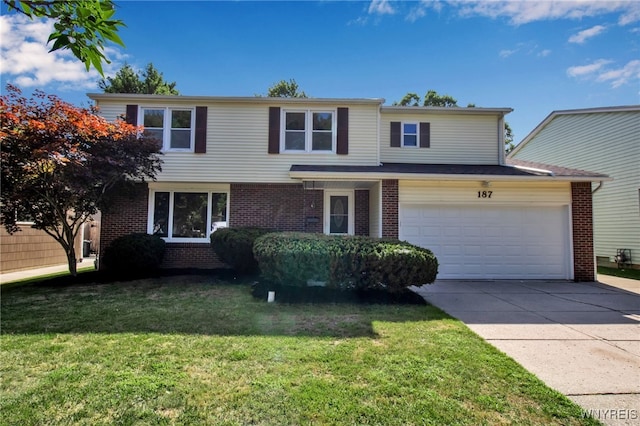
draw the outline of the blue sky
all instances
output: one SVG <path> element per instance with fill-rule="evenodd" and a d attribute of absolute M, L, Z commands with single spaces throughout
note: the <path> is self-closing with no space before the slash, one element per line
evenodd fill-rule
<path fill-rule="evenodd" d="M 640 2 L 622 1 L 371 1 L 232 1 L 117 1 L 117 17 L 128 26 L 119 32 L 127 47 L 109 47 L 108 55 L 113 63 L 105 69 L 111 75 L 126 62 L 138 69 L 152 62 L 183 95 L 248 96 L 266 93 L 268 87 L 281 80 L 295 79 L 302 90 L 312 97 L 384 98 L 389 105 L 411 91 L 423 96 L 429 89 L 457 98 L 459 106 L 510 107 L 515 110 L 507 117 L 518 143 L 553 110 L 640 104 Z M 88 72 L 67 52 L 48 53 L 45 44 L 53 24 L 46 21 L 31 21 L 7 12 L 3 5 L 0 27 L 0 69 L 3 88 L 6 83 L 16 84 L 26 92 L 38 88 L 77 105 L 90 105 L 87 92 L 99 92 L 97 72 Z"/>

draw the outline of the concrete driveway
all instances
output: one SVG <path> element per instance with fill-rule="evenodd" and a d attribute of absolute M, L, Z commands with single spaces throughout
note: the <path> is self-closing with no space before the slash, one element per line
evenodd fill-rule
<path fill-rule="evenodd" d="M 464 322 L 471 329 L 490 343 L 511 357 L 551 387 L 566 395 L 606 425 L 640 425 L 640 293 L 640 281 L 628 280 L 599 276 L 600 282 L 586 283 L 534 281 L 438 281 L 434 284 L 413 289 L 429 302 Z"/>

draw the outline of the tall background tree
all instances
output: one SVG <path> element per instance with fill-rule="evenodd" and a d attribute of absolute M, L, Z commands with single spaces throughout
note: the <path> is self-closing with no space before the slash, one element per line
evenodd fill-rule
<path fill-rule="evenodd" d="M 73 55 L 85 64 L 87 71 L 92 66 L 103 76 L 103 63 L 110 63 L 105 54 L 105 45 L 111 42 L 121 46 L 125 46 L 118 34 L 118 30 L 125 24 L 121 21 L 114 19 L 115 5 L 111 0 L 75 0 L 71 1 L 57 0 L 2 0 L 9 8 L 30 18 L 49 18 L 54 20 L 54 30 L 50 35 L 47 43 L 53 42 L 50 52 L 60 49 L 69 49 Z"/>
<path fill-rule="evenodd" d="M 136 73 L 130 65 L 125 63 L 123 67 L 112 77 L 108 77 L 99 81 L 98 86 L 106 93 L 126 93 L 149 94 L 174 95 L 179 95 L 179 91 L 175 87 L 177 82 L 168 82 L 164 80 L 163 74 L 156 69 L 151 62 L 142 70 Z"/>
<path fill-rule="evenodd" d="M 299 87 L 297 83 L 294 79 L 290 79 L 289 81 L 283 80 L 273 84 L 272 86 L 268 88 L 266 97 L 296 98 L 306 98 L 308 97 L 304 91 L 300 91 Z"/>
<path fill-rule="evenodd" d="M 63 248 L 66 254 L 71 275 L 76 275 L 76 256 L 74 244 L 82 224 L 108 205 L 108 191 L 121 182 L 152 180 L 161 169 L 160 147 L 157 141 L 143 136 L 140 128 L 118 121 L 112 123 L 97 115 L 93 109 L 79 108 L 42 92 L 36 92 L 31 99 L 24 98 L 18 88 L 8 85 L 5 94 L 0 97 L 0 166 L 2 191 L 0 195 L 0 222 L 10 234 L 20 230 L 16 222 L 18 217 L 30 217 L 34 228 L 42 230 L 54 238 Z"/>
<path fill-rule="evenodd" d="M 458 107 L 456 99 L 449 95 L 441 95 L 433 90 L 428 90 L 421 105 L 423 106 L 446 107 Z M 412 106 L 416 107 L 420 105 L 421 100 L 420 96 L 413 92 L 409 92 L 399 101 L 394 102 L 393 105 L 398 106 Z M 505 121 L 504 140 L 505 146 L 505 150 L 508 154 L 514 147 L 513 141 L 514 139 L 512 130 L 508 122 Z M 477 106 L 473 103 L 469 103 L 466 108 L 473 108 Z"/>

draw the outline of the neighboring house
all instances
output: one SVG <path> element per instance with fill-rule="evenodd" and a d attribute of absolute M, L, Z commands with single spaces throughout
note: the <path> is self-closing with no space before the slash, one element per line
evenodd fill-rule
<path fill-rule="evenodd" d="M 220 265 L 208 244 L 210 232 L 216 227 L 260 226 L 279 230 L 398 238 L 432 249 L 439 260 L 439 279 L 563 279 L 585 281 L 594 280 L 591 210 L 591 183 L 606 179 L 604 175 L 558 168 L 551 172 L 508 166 L 504 160 L 504 118 L 511 108 L 448 108 L 383 106 L 383 99 L 351 99 L 173 96 L 120 94 L 89 94 L 109 121 L 125 116 L 128 122 L 140 124 L 163 141 L 163 170 L 156 181 L 139 185 L 135 196 L 122 195 L 108 212 L 103 210 L 101 244 L 102 250 L 116 237 L 134 231 L 161 234 L 168 243 L 164 266 L 209 268 Z"/>
<path fill-rule="evenodd" d="M 609 107 L 555 111 L 550 114 L 510 153 L 509 157 L 518 161 L 537 162 L 593 171 L 609 175 L 614 181 L 593 184 L 594 237 L 595 253 L 599 264 L 609 265 L 620 249 L 625 249 L 635 267 L 640 267 L 640 105 Z"/>
<path fill-rule="evenodd" d="M 20 230 L 12 235 L 8 234 L 3 226 L 0 230 L 0 273 L 6 273 L 43 267 L 67 264 L 67 258 L 64 250 L 55 239 L 43 231 L 32 228 L 32 222 L 18 222 Z M 89 256 L 84 241 L 90 241 L 90 247 L 89 252 L 96 252 L 99 244 L 99 221 L 94 221 L 85 224 L 79 234 L 75 244 L 76 253 L 79 260 Z"/>

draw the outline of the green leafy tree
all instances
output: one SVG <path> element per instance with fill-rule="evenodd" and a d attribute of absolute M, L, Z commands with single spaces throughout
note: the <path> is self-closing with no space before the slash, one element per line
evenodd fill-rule
<path fill-rule="evenodd" d="M 425 95 L 424 99 L 423 106 L 446 107 L 457 107 L 457 100 L 449 95 L 439 95 L 435 90 L 429 90 Z"/>
<path fill-rule="evenodd" d="M 507 153 L 511 152 L 514 148 L 515 146 L 513 142 L 514 140 L 512 130 L 508 122 L 505 121 L 505 131 L 504 135 L 505 149 L 506 153 Z"/>
<path fill-rule="evenodd" d="M 57 0 L 3 0 L 8 8 L 31 18 L 49 18 L 54 20 L 54 30 L 48 38 L 48 43 L 53 42 L 50 52 L 62 49 L 69 49 L 73 55 L 85 64 L 87 71 L 92 66 L 103 76 L 103 63 L 110 63 L 104 52 L 106 43 L 112 42 L 123 47 L 124 44 L 118 35 L 119 28 L 125 25 L 122 21 L 113 19 L 115 12 L 115 4 L 110 0 L 75 0 L 71 1 Z"/>
<path fill-rule="evenodd" d="M 156 69 L 152 63 L 148 64 L 145 69 L 140 72 L 136 73 L 130 65 L 125 63 L 123 67 L 116 73 L 114 77 L 108 77 L 99 81 L 98 86 L 106 93 L 125 93 L 148 94 L 175 95 L 179 95 L 179 91 L 175 88 L 176 82 L 168 82 L 164 80 L 163 74 Z"/>
<path fill-rule="evenodd" d="M 140 128 L 121 121 L 109 122 L 96 114 L 94 109 L 80 108 L 39 91 L 30 99 L 24 98 L 18 88 L 8 84 L 6 94 L 0 96 L 0 169 L 2 191 L 0 195 L 0 222 L 10 234 L 21 230 L 16 222 L 18 217 L 29 217 L 34 223 L 32 227 L 42 230 L 54 238 L 65 250 L 71 275 L 76 275 L 76 256 L 74 244 L 83 223 L 109 205 L 108 192 L 121 182 L 154 179 L 161 169 L 160 146 L 156 139 L 144 137 Z"/>
<path fill-rule="evenodd" d="M 299 87 L 297 83 L 294 79 L 290 79 L 289 81 L 283 80 L 273 84 L 268 90 L 267 97 L 295 98 L 306 98 L 308 97 L 304 91 L 299 91 Z"/>
<path fill-rule="evenodd" d="M 457 107 L 457 100 L 449 95 L 439 95 L 435 90 L 430 90 L 425 94 L 422 106 L 447 107 Z M 420 106 L 420 102 L 421 98 L 415 93 L 409 92 L 398 102 L 394 102 L 393 105 L 400 106 Z"/>

